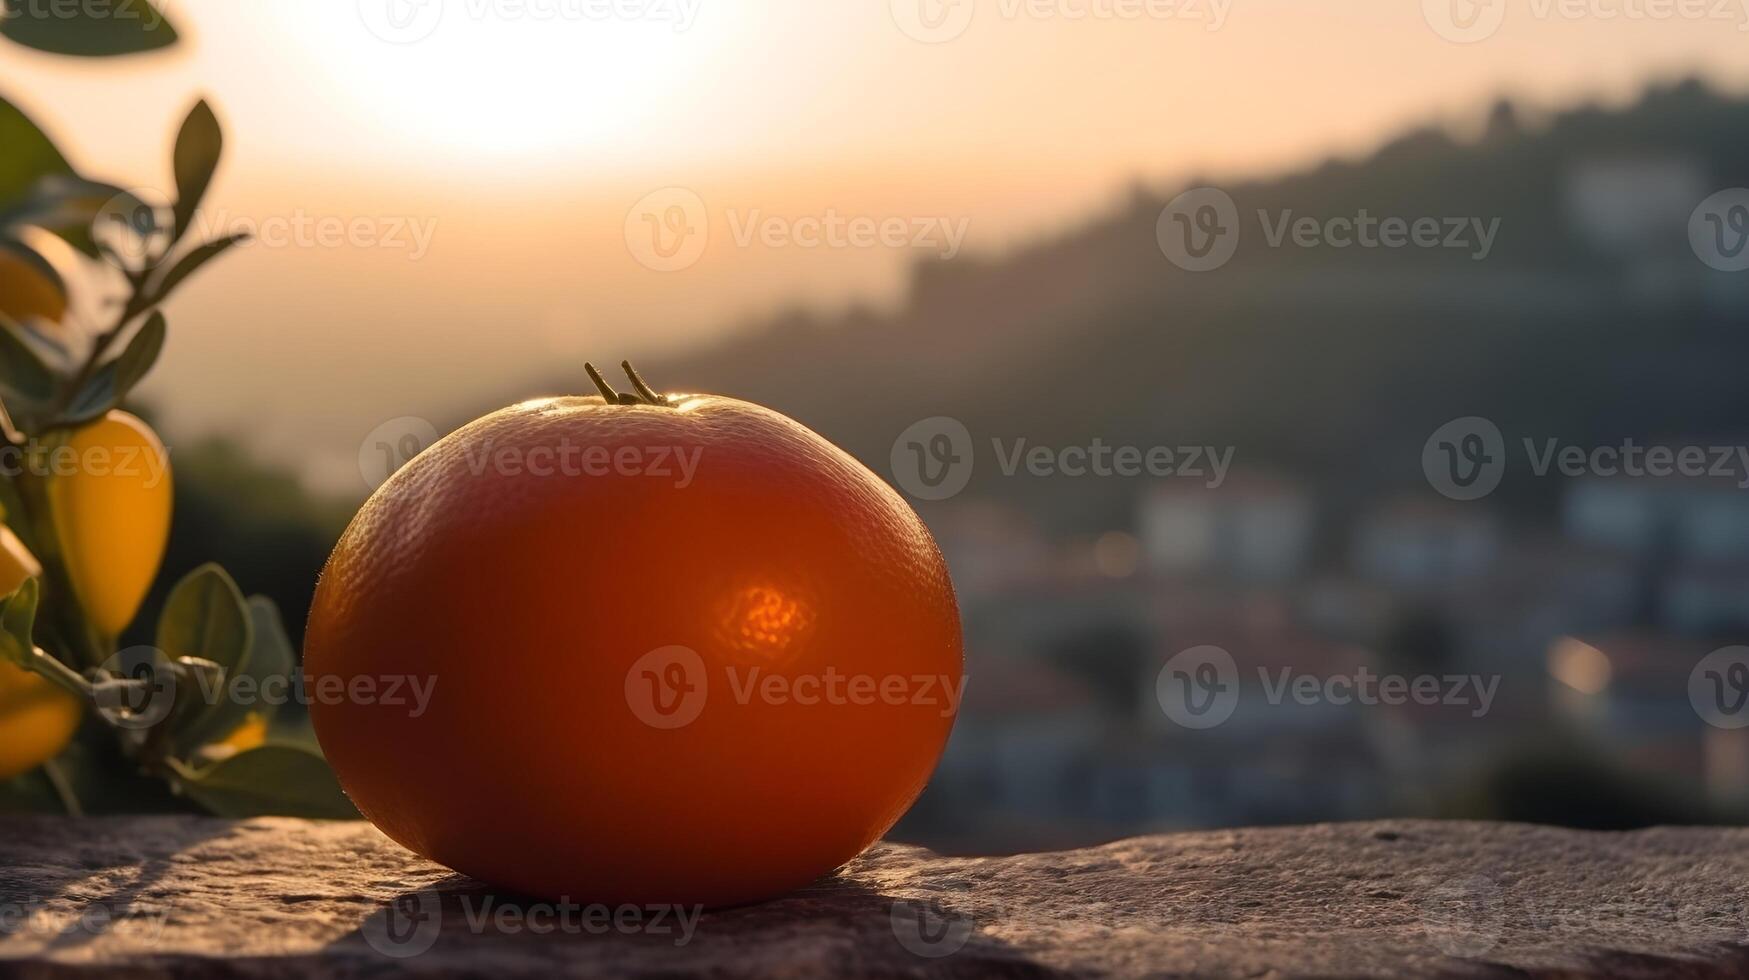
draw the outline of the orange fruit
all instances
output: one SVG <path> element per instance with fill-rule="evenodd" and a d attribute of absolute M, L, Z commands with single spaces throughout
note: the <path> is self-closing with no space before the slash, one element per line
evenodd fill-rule
<path fill-rule="evenodd" d="M 316 589 L 305 641 L 305 674 L 315 732 L 341 783 L 361 812 L 395 841 L 450 868 L 521 893 L 582 901 L 733 905 L 785 893 L 831 871 L 884 834 L 920 793 L 944 747 L 964 684 L 959 615 L 942 556 L 927 529 L 900 497 L 856 460 L 802 425 L 764 407 L 716 395 L 656 395 L 638 381 L 643 396 L 549 398 L 517 404 L 466 425 L 411 460 L 366 501 L 336 546 Z"/>

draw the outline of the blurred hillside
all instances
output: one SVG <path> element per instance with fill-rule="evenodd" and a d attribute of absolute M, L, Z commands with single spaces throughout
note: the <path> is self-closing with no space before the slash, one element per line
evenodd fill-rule
<path fill-rule="evenodd" d="M 1692 81 L 1651 90 L 1627 109 L 1578 108 L 1529 126 L 1501 102 L 1482 136 L 1468 142 L 1432 128 L 1403 134 L 1363 161 L 1333 161 L 1280 179 L 1222 186 L 1237 203 L 1244 235 L 1232 262 L 1215 271 L 1188 274 L 1167 261 L 1156 241 L 1156 220 L 1173 194 L 1138 190 L 1120 211 L 998 259 L 967 257 L 919 266 L 907 307 L 893 316 L 856 312 L 830 319 L 796 313 L 753 325 L 722 346 L 646 368 L 670 389 L 727 392 L 772 406 L 822 431 L 884 474 L 892 441 L 910 422 L 937 414 L 957 417 L 979 438 L 1023 436 L 1036 443 L 1235 445 L 1240 464 L 1284 469 L 1343 499 L 1395 486 L 1423 486 L 1418 453 L 1429 432 L 1457 415 L 1486 414 L 1508 434 L 1598 443 L 1633 436 L 1736 434 L 1749 428 L 1749 392 L 1735 378 L 1749 351 L 1749 286 L 1696 261 L 1685 236 L 1690 211 L 1713 189 L 1749 184 L 1749 105 Z M 1459 217 L 1500 223 L 1491 253 L 1477 262 L 1466 249 L 1269 248 L 1255 214 L 1303 216 Z M 1003 485 L 1060 530 L 1098 529 L 1129 511 L 1135 481 L 1082 481 L 1070 495 L 1049 478 Z M 1508 480 L 1500 493 L 1513 507 L 1547 512 L 1555 487 Z M 987 465 L 975 473 L 970 493 L 988 492 L 1000 477 Z M 569 369 L 552 387 L 574 390 L 578 377 Z"/>

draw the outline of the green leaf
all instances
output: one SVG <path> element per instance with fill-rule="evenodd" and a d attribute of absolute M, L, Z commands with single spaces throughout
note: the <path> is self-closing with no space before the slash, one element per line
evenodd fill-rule
<path fill-rule="evenodd" d="M 88 180 L 68 174 L 50 174 L 40 178 L 29 187 L 23 199 L 0 211 L 0 226 L 33 225 L 53 232 L 91 258 L 100 257 L 97 240 L 99 222 L 110 226 L 122 225 L 125 234 L 138 241 L 149 241 L 161 230 L 158 209 L 144 200 L 138 193 L 109 183 Z"/>
<path fill-rule="evenodd" d="M 166 336 L 166 323 L 161 313 L 155 311 L 136 332 L 120 355 L 106 363 L 96 371 L 66 409 L 67 420 L 75 424 L 99 417 L 122 401 L 147 373 L 161 352 Z"/>
<path fill-rule="evenodd" d="M 47 136 L 22 112 L 4 99 L 0 98 L 0 155 L 0 203 L 22 197 L 42 176 L 53 174 L 71 175 L 73 169 Z"/>
<path fill-rule="evenodd" d="M 221 128 L 209 105 L 203 100 L 195 105 L 182 125 L 174 147 L 173 164 L 178 196 L 174 209 L 174 236 L 179 239 L 188 229 L 217 167 L 222 153 L 223 141 Z"/>
<path fill-rule="evenodd" d="M 172 661 L 185 656 L 209 660 L 224 669 L 226 681 L 246 668 L 251 640 L 251 627 L 248 609 L 235 583 L 219 565 L 208 563 L 189 573 L 171 591 L 157 625 L 156 646 Z M 176 727 L 182 730 L 202 725 L 205 719 L 224 707 L 229 699 L 221 693 L 229 689 L 223 682 L 217 700 L 190 708 L 188 714 L 180 718 Z"/>
<path fill-rule="evenodd" d="M 296 659 L 292 643 L 284 627 L 280 613 L 271 599 L 261 594 L 248 598 L 247 604 L 253 628 L 253 639 L 249 663 L 249 673 L 259 679 L 276 676 L 290 679 L 296 667 Z"/>
<path fill-rule="evenodd" d="M 83 57 L 103 57 L 140 53 L 161 49 L 176 43 L 178 35 L 163 14 L 147 0 L 110 0 L 106 3 L 45 2 L 41 0 L 4 0 L 5 16 L 0 19 L 0 34 L 22 45 L 49 53 Z"/>
<path fill-rule="evenodd" d="M 0 388 L 27 401 L 40 403 L 50 400 L 55 392 L 56 381 L 52 371 L 37 352 L 24 338 L 23 328 L 0 314 Z"/>
<path fill-rule="evenodd" d="M 137 762 L 125 755 L 123 745 L 105 725 L 87 725 L 55 760 L 88 815 L 110 814 L 199 813 L 204 811 L 190 799 L 173 795 L 171 788 L 163 779 L 143 773 Z M 61 813 L 61 807 L 46 783 L 29 795 L 41 801 L 39 812 Z M 0 811 L 8 810 L 8 800 L 0 792 Z"/>
<path fill-rule="evenodd" d="M 155 284 L 153 292 L 157 301 L 163 301 L 177 285 L 209 261 L 233 247 L 248 240 L 250 236 L 246 233 L 237 233 L 207 242 L 189 252 L 176 262 Z"/>
<path fill-rule="evenodd" d="M 64 301 L 68 295 L 66 284 L 58 269 L 35 249 L 16 238 L 0 237 L 0 249 L 24 262 L 50 283 Z"/>
<path fill-rule="evenodd" d="M 156 645 L 171 658 L 190 656 L 211 660 L 231 671 L 239 670 L 246 662 L 250 641 L 249 613 L 242 595 L 231 577 L 218 564 L 208 563 L 195 569 L 173 587 L 158 624 Z"/>
<path fill-rule="evenodd" d="M 36 577 L 28 577 L 17 589 L 0 599 L 0 640 L 0 655 L 21 667 L 25 667 L 34 648 L 33 637 L 34 622 L 39 598 L 39 586 Z"/>
<path fill-rule="evenodd" d="M 167 331 L 166 320 L 160 312 L 154 312 L 138 330 L 120 355 L 112 363 L 116 369 L 117 400 L 124 398 L 144 377 L 155 363 L 163 348 Z"/>
<path fill-rule="evenodd" d="M 253 713 L 271 724 L 282 704 L 275 702 L 294 693 L 290 685 L 295 667 L 295 656 L 276 607 L 268 597 L 256 595 L 248 598 L 247 607 L 251 623 L 252 641 L 244 670 L 237 677 L 248 676 L 253 697 L 247 699 L 223 700 L 208 714 L 179 734 L 177 741 L 178 752 L 190 757 L 208 743 L 226 738 Z M 272 690 L 265 688 L 271 677 Z M 270 702 L 264 695 L 271 695 L 275 700 Z"/>
<path fill-rule="evenodd" d="M 269 744 L 235 755 L 182 777 L 187 795 L 217 815 L 234 818 L 274 815 L 332 819 L 355 819 L 359 815 L 342 790 L 322 756 L 300 746 Z"/>

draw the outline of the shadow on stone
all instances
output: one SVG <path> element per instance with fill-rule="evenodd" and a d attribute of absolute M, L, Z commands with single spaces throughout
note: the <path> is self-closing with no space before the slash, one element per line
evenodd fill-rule
<path fill-rule="evenodd" d="M 365 956 L 443 970 L 515 972 L 551 968 L 556 972 L 728 974 L 825 973 L 1051 977 L 1063 975 L 1035 962 L 985 930 L 1000 920 L 1001 910 L 966 892 L 925 898 L 884 895 L 843 871 L 787 896 L 754 905 L 707 911 L 695 906 L 593 904 L 544 901 L 497 891 L 466 876 L 453 875 L 396 896 L 322 951 L 328 963 Z"/>
<path fill-rule="evenodd" d="M 237 823 L 216 819 L 165 818 L 162 825 L 173 833 L 152 835 L 153 818 L 141 818 L 136 824 L 141 833 L 118 835 L 116 822 L 48 817 L 18 818 L 13 826 L 29 825 L 40 849 L 79 854 L 79 861 L 58 865 L 42 863 L 16 864 L 0 869 L 0 907 L 8 910 L 16 921 L 8 929 L 35 933 L 45 950 L 68 950 L 95 943 L 119 927 L 158 933 L 175 911 L 176 895 L 163 881 L 173 875 L 177 855 L 201 844 L 239 833 Z M 138 871 L 122 883 L 107 884 L 128 868 Z"/>

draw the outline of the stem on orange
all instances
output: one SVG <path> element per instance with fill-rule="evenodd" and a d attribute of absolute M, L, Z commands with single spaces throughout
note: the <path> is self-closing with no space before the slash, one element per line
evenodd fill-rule
<path fill-rule="evenodd" d="M 665 406 L 669 403 L 666 398 L 652 389 L 637 372 L 629 360 L 623 360 L 621 366 L 639 395 L 643 397 L 644 401 L 652 405 Z"/>
<path fill-rule="evenodd" d="M 620 403 L 621 399 L 619 394 L 605 379 L 592 363 L 586 362 L 584 366 L 586 372 L 597 387 L 608 404 L 615 404 Z"/>

